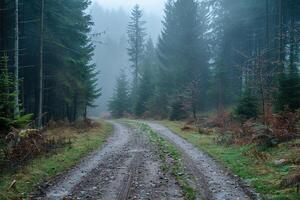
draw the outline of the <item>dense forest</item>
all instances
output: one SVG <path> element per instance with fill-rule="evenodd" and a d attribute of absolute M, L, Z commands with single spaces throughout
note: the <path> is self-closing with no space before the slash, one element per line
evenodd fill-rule
<path fill-rule="evenodd" d="M 67 119 L 72 122 L 77 119 L 86 117 L 86 111 L 88 106 L 93 106 L 93 100 L 101 94 L 97 84 L 95 65 L 91 62 L 93 54 L 94 46 L 92 42 L 93 38 L 102 36 L 100 33 L 91 33 L 92 22 L 91 17 L 85 12 L 91 2 L 88 0 L 49 1 L 1 0 L 0 5 L 0 38 L 1 68 L 0 91 L 0 125 L 1 129 L 6 129 L 11 126 L 18 127 L 23 125 L 32 121 L 35 126 L 42 127 L 42 125 L 50 120 L 62 120 Z"/>
<path fill-rule="evenodd" d="M 122 117 L 128 115 L 140 117 L 169 118 L 173 120 L 178 120 L 192 117 L 196 119 L 202 113 L 213 111 L 223 112 L 228 109 L 233 110 L 233 114 L 244 120 L 259 117 L 264 121 L 268 113 L 273 112 L 296 111 L 300 106 L 299 46 L 300 1 L 266 0 L 262 1 L 212 0 L 201 1 L 189 0 L 171 0 L 166 3 L 162 29 L 157 45 L 148 37 L 142 10 L 138 5 L 133 8 L 128 26 L 128 54 L 130 58 L 133 80 L 131 84 L 124 81 L 124 74 L 121 74 L 116 87 L 115 94 L 110 103 L 110 109 L 115 117 Z"/>
<path fill-rule="evenodd" d="M 71 0 L 0 0 L 0 200 L 23 199 L 169 199 L 211 199 L 215 200 L 232 199 L 300 199 L 300 6 L 300 0 L 138 0 L 133 1 Z"/>

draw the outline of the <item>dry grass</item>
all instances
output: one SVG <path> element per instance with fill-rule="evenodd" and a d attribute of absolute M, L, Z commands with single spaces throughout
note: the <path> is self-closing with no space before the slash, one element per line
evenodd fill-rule
<path fill-rule="evenodd" d="M 216 143 L 219 137 L 226 135 L 215 132 L 211 132 L 208 134 L 200 134 L 196 131 L 193 132 L 181 130 L 185 126 L 185 122 L 178 122 L 162 121 L 161 123 L 167 126 L 173 131 L 200 149 L 208 153 L 243 179 L 262 195 L 265 199 L 286 200 L 293 200 L 300 199 L 300 193 L 297 192 L 297 183 L 298 179 L 300 162 L 300 139 L 296 139 L 285 142 L 263 151 L 258 149 L 254 144 L 243 144 L 241 145 L 234 143 L 228 145 L 220 142 Z"/>
<path fill-rule="evenodd" d="M 0 176 L 0 199 L 3 200 L 19 199 L 26 198 L 29 193 L 39 184 L 50 179 L 54 176 L 68 169 L 77 163 L 80 159 L 88 154 L 88 153 L 102 145 L 105 141 L 112 129 L 111 125 L 101 121 L 102 126 L 93 127 L 85 130 L 85 132 L 81 131 L 84 129 L 73 128 L 69 125 L 60 127 L 49 128 L 45 133 L 49 138 L 70 138 L 72 142 L 71 145 L 54 152 L 38 156 L 17 170 L 11 170 L 1 171 Z M 10 185 L 15 179 L 16 182 L 13 188 L 8 189 Z"/>

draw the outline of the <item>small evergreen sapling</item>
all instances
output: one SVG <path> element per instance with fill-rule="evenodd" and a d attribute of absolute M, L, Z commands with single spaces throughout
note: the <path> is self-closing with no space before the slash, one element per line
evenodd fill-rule
<path fill-rule="evenodd" d="M 259 108 L 257 98 L 253 95 L 251 90 L 250 89 L 246 89 L 242 94 L 240 98 L 237 106 L 235 110 L 235 114 L 237 114 L 242 120 L 246 120 L 248 119 L 257 117 L 259 114 Z"/>
<path fill-rule="evenodd" d="M 14 100 L 15 96 L 14 87 L 14 81 L 13 77 L 10 73 L 9 75 L 8 66 L 8 58 L 6 54 L 1 58 L 0 73 L 0 131 L 4 131 L 5 132 L 9 131 L 12 127 L 17 128 L 21 128 L 27 125 L 31 119 L 32 118 L 32 114 L 22 115 L 15 117 L 14 116 L 15 101 Z"/>

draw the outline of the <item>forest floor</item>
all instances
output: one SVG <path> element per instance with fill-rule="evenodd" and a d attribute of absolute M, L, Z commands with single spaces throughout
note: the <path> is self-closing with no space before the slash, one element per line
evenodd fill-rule
<path fill-rule="evenodd" d="M 229 199 L 259 199 L 253 191 L 242 183 L 239 179 L 231 175 L 216 162 L 212 159 L 175 134 L 165 127 L 155 123 L 131 121 L 124 121 L 120 122 L 113 122 L 115 129 L 114 134 L 108 141 L 104 147 L 82 160 L 80 164 L 73 168 L 68 172 L 47 184 L 40 194 L 34 197 L 34 199 L 102 199 L 106 200 L 117 199 L 175 199 L 215 199 L 220 200 Z"/>
<path fill-rule="evenodd" d="M 99 126 L 93 127 L 86 129 L 64 125 L 51 128 L 49 128 L 43 133 L 49 138 L 63 139 L 68 138 L 71 142 L 71 144 L 45 154 L 40 155 L 14 169 L 1 169 L 0 176 L 0 200 L 22 199 L 29 196 L 30 192 L 39 188 L 42 183 L 49 181 L 54 177 L 57 176 L 78 163 L 82 157 L 84 157 L 92 151 L 98 148 L 104 143 L 112 131 L 112 126 L 108 123 L 101 121 Z M 11 184 L 16 181 L 13 187 L 9 188 Z"/>
<path fill-rule="evenodd" d="M 285 142 L 261 152 L 265 158 L 261 159 L 256 156 L 254 152 L 250 152 L 254 145 L 246 145 L 242 146 L 234 145 L 217 144 L 216 141 L 219 136 L 219 133 L 204 134 L 200 134 L 195 130 L 185 130 L 181 129 L 185 126 L 185 122 L 179 122 L 163 121 L 158 123 L 160 123 L 164 125 L 184 139 L 199 149 L 205 152 L 231 171 L 240 177 L 249 185 L 262 195 L 262 199 L 291 200 L 300 199 L 300 193 L 296 191 L 296 188 L 284 188 L 280 187 L 280 183 L 284 177 L 285 177 L 295 170 L 299 169 L 300 147 L 300 139 L 293 140 L 289 142 Z"/>

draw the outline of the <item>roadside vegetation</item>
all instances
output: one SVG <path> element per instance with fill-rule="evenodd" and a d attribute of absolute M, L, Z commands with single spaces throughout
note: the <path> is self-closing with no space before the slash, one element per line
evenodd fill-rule
<path fill-rule="evenodd" d="M 200 133 L 197 126 L 181 121 L 166 121 L 161 121 L 161 123 L 200 149 L 206 152 L 229 169 L 231 171 L 240 177 L 258 192 L 261 194 L 264 199 L 272 199 L 282 200 L 291 199 L 295 200 L 300 198 L 300 193 L 296 191 L 299 186 L 300 158 L 300 139 L 297 139 L 281 143 L 271 147 L 262 149 L 262 147 L 250 142 L 252 141 L 239 143 L 238 138 L 228 133 L 221 132 L 217 129 L 213 128 L 203 128 Z"/>
<path fill-rule="evenodd" d="M 91 0 L 77 1 L 22 1 L 1 0 L 0 7 L 1 28 L 0 33 L 0 171 L 0 199 L 21 199 L 26 197 L 37 185 L 72 166 L 89 152 L 102 144 L 110 131 L 111 126 L 103 122 L 96 123 L 87 119 L 87 109 L 94 106 L 94 101 L 102 94 L 98 84 L 98 72 L 92 60 L 94 47 L 92 39 L 99 38 L 103 33 L 91 33 L 93 23 L 91 17 L 86 11 L 90 4 Z"/>
<path fill-rule="evenodd" d="M 190 185 L 190 181 L 188 181 L 192 178 L 188 176 L 184 170 L 182 162 L 182 158 L 181 154 L 177 148 L 154 131 L 147 125 L 143 123 L 138 123 L 138 126 L 140 130 L 144 133 L 148 134 L 149 137 L 152 143 L 158 147 L 159 154 L 162 161 L 163 162 L 162 169 L 165 173 L 170 173 L 175 177 L 183 191 L 185 200 L 192 200 L 196 198 L 196 193 L 195 188 L 194 188 Z"/>
<path fill-rule="evenodd" d="M 43 151 L 35 149 L 31 149 L 32 152 L 36 152 L 23 162 L 16 163 L 16 158 L 13 159 L 13 163 L 8 161 L 4 156 L 3 152 L 6 148 L 10 151 L 12 156 L 13 152 L 17 152 L 18 145 L 10 149 L 2 143 L 1 150 L 1 159 L 0 188 L 0 199 L 2 200 L 19 199 L 26 198 L 32 191 L 37 190 L 39 185 L 50 180 L 59 174 L 67 170 L 79 162 L 81 158 L 85 156 L 92 151 L 100 147 L 106 140 L 112 130 L 112 126 L 105 122 L 90 122 L 89 123 L 85 122 L 80 122 L 72 124 L 60 123 L 53 123 L 40 134 L 43 136 L 44 145 L 48 144 L 47 150 Z M 26 140 L 27 148 L 31 148 L 31 136 L 21 139 L 22 140 Z M 26 151 L 23 146 L 21 150 Z M 36 143 L 38 147 L 41 144 Z M 10 162 L 5 164 L 4 161 Z"/>

